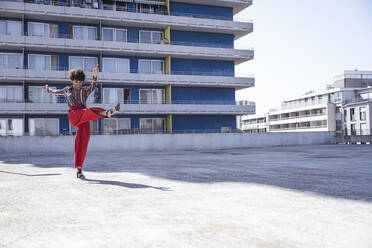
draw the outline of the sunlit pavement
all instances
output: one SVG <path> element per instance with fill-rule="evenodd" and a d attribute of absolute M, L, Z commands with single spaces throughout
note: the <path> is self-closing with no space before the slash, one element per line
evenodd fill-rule
<path fill-rule="evenodd" d="M 323 145 L 319 146 L 308 146 L 165 152 L 98 154 L 88 153 L 85 165 L 86 181 L 77 180 L 73 164 L 73 154 L 57 155 L 53 154 L 27 155 L 0 155 L 0 247 L 169 247 L 173 248 L 184 247 L 239 247 L 246 248 L 263 247 L 268 248 L 287 247 L 359 247 L 372 247 L 372 145 Z"/>

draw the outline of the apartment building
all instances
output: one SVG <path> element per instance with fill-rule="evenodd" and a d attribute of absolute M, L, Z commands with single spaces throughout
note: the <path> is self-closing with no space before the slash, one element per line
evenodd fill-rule
<path fill-rule="evenodd" d="M 99 88 L 88 98 L 88 105 L 106 108 L 110 108 L 118 102 L 122 103 L 121 110 L 116 118 L 99 120 L 91 122 L 91 133 L 121 134 L 126 133 L 168 133 L 236 131 L 236 116 L 255 113 L 254 104 L 239 104 L 235 99 L 235 90 L 254 87 L 254 77 L 236 77 L 234 69 L 236 65 L 253 59 L 255 52 L 251 49 L 234 49 L 234 41 L 252 32 L 254 27 L 251 21 L 235 21 L 234 15 L 253 4 L 251 0 L 193 0 L 189 1 L 169 0 L 24 0 L 9 1 L 4 0 L 0 2 L 0 135 L 68 135 L 76 130 L 69 124 L 67 116 L 67 105 L 63 97 L 56 97 L 42 91 L 41 86 L 45 84 L 58 89 L 70 84 L 68 74 L 69 68 L 82 67 L 87 73 L 86 83 L 90 83 L 93 68 L 99 63 L 100 71 L 98 76 Z"/>
<path fill-rule="evenodd" d="M 283 101 L 280 110 L 270 111 L 265 114 L 242 116 L 243 132 L 295 132 L 318 131 L 328 131 L 340 134 L 371 134 L 371 124 L 372 80 L 372 71 L 345 70 L 345 71 L 335 76 L 334 81 L 332 85 L 327 85 L 327 89 L 317 92 L 312 91 L 298 97 Z"/>
<path fill-rule="evenodd" d="M 358 90 L 357 93 L 357 97 L 351 101 L 345 103 L 343 107 L 344 125 L 344 134 L 349 135 L 372 135 L 372 87 L 367 87 L 369 88 Z"/>

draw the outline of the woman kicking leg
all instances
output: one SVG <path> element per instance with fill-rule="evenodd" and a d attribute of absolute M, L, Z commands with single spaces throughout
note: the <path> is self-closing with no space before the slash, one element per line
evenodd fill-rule
<path fill-rule="evenodd" d="M 82 87 L 82 84 L 85 79 L 85 72 L 80 68 L 71 69 L 69 73 L 70 79 L 73 84 L 72 86 L 68 86 L 59 90 L 50 89 L 47 85 L 43 86 L 43 89 L 52 94 L 65 97 L 69 106 L 68 115 L 69 120 L 72 125 L 78 128 L 75 139 L 75 147 L 74 151 L 75 167 L 77 170 L 77 177 L 81 179 L 85 179 L 82 169 L 85 158 L 90 137 L 90 128 L 89 121 L 106 117 L 110 118 L 120 110 L 120 103 L 117 104 L 113 110 L 106 110 L 102 108 L 86 108 L 86 101 L 89 95 L 95 90 L 97 83 L 97 77 L 99 69 L 98 70 L 98 65 L 93 70 L 93 79 L 91 85 Z"/>

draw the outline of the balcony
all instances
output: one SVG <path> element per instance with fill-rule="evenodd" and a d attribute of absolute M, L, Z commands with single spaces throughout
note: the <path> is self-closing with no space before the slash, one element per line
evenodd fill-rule
<path fill-rule="evenodd" d="M 71 22 L 97 24 L 101 22 L 105 25 L 115 25 L 122 26 L 124 22 L 126 26 L 145 26 L 149 28 L 154 28 L 165 29 L 168 25 L 173 29 L 190 31 L 234 34 L 236 39 L 248 34 L 253 31 L 253 23 L 249 20 L 240 21 L 211 19 L 211 16 L 205 16 L 201 15 L 195 16 L 187 16 L 187 13 L 171 13 L 174 15 L 168 15 L 168 12 L 162 12 L 149 14 L 147 13 L 138 13 L 126 11 L 120 11 L 85 8 L 73 6 L 64 6 L 26 3 L 9 1 L 5 0 L 0 1 L 0 11 L 3 17 L 22 18 L 22 15 L 27 15 L 27 18 L 50 21 L 58 21 L 63 22 L 67 20 Z M 246 6 L 251 0 L 244 0 L 226 1 L 222 0 L 216 2 L 240 2 L 240 6 Z M 211 4 L 217 1 L 210 0 Z"/>
<path fill-rule="evenodd" d="M 307 121 L 314 121 L 321 120 L 325 120 L 328 118 L 327 113 L 326 113 L 322 112 L 324 113 L 311 114 L 305 115 L 293 116 L 277 118 L 270 118 L 270 124 L 274 124 L 293 123 Z"/>
<path fill-rule="evenodd" d="M 170 104 L 144 104 L 138 101 L 127 101 L 126 103 L 121 105 L 121 109 L 119 114 L 163 114 L 161 115 L 170 114 L 213 115 L 233 115 L 252 114 L 255 110 L 254 105 L 236 105 L 236 102 L 214 101 L 174 101 Z M 56 103 L 44 103 L 10 102 L 0 103 L 0 113 L 3 114 L 67 114 L 68 107 L 67 103 L 62 103 L 63 99 L 59 97 Z M 89 107 L 99 107 L 107 109 L 112 108 L 114 104 L 100 104 L 95 103 L 93 104 L 88 104 Z"/>
<path fill-rule="evenodd" d="M 30 51 L 38 51 L 40 50 L 52 52 L 77 52 L 80 54 L 88 54 L 104 52 L 107 55 L 149 56 L 156 56 L 165 58 L 166 56 L 171 55 L 176 58 L 197 59 L 204 59 L 233 61 L 237 64 L 253 59 L 254 54 L 253 49 L 247 50 L 241 50 L 229 48 L 202 47 L 186 45 L 158 44 L 152 44 L 133 42 L 119 42 L 96 40 L 87 40 L 69 39 L 65 37 L 57 38 L 46 37 L 28 36 L 0 35 L 0 49 L 15 49 L 26 48 Z"/>
<path fill-rule="evenodd" d="M 183 72 L 171 72 L 174 74 L 142 74 L 134 70 L 129 73 L 114 73 L 100 72 L 98 76 L 98 83 L 108 84 L 106 83 L 121 85 L 154 85 L 163 86 L 167 85 L 180 86 L 218 87 L 225 87 L 229 88 L 242 89 L 254 86 L 255 80 L 253 76 L 239 77 L 233 77 L 221 76 L 217 74 L 213 75 L 199 75 L 194 72 L 185 71 Z M 55 68 L 59 70 L 42 70 L 20 69 L 0 69 L 0 80 L 11 82 L 19 82 L 23 81 L 34 82 L 70 82 L 69 75 L 67 68 Z M 92 78 L 92 72 L 87 72 L 86 74 L 88 79 Z"/>

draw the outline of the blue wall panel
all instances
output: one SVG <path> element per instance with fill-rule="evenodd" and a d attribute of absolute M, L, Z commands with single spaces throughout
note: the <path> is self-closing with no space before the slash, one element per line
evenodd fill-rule
<path fill-rule="evenodd" d="M 233 20 L 233 8 L 229 7 L 225 7 L 213 6 L 194 4 L 186 3 L 172 2 L 171 0 L 170 5 L 170 9 L 171 15 L 191 15 L 197 17 L 203 16 L 203 18 L 217 19 L 226 20 Z"/>
<path fill-rule="evenodd" d="M 216 115 L 204 115 L 206 116 L 198 115 L 173 115 L 172 122 L 173 127 L 173 132 L 176 133 L 189 132 L 193 131 L 198 132 L 220 132 L 221 127 L 230 127 L 234 132 L 236 128 L 236 116 L 230 115 L 232 116 Z"/>
<path fill-rule="evenodd" d="M 234 61 L 219 61 L 188 59 L 183 59 L 173 58 L 171 61 L 171 66 L 172 74 L 188 74 L 203 75 L 229 76 L 234 77 Z"/>
<path fill-rule="evenodd" d="M 200 32 L 193 32 L 185 31 L 171 30 L 171 43 L 175 44 L 195 46 L 214 47 L 231 48 L 235 47 L 234 46 L 234 35 L 230 34 L 220 34 Z"/>
<path fill-rule="evenodd" d="M 191 101 L 196 103 L 204 104 L 202 103 L 209 104 L 227 104 L 231 103 L 231 104 L 235 103 L 235 88 L 219 88 L 185 87 L 172 87 L 172 101 L 175 103 L 182 103 L 182 101 L 187 101 L 185 102 Z"/>

